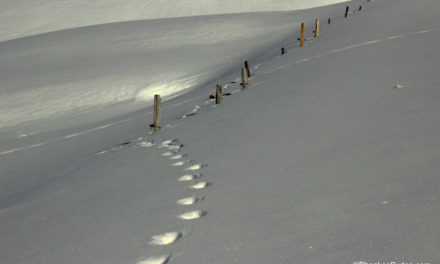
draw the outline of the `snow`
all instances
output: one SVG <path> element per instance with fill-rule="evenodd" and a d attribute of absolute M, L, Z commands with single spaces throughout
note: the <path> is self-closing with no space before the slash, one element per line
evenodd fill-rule
<path fill-rule="evenodd" d="M 184 198 L 177 201 L 178 204 L 185 205 L 192 205 L 198 201 L 198 199 L 194 197 L 187 197 L 189 198 Z"/>
<path fill-rule="evenodd" d="M 119 22 L 128 21 L 208 15 L 234 13 L 296 10 L 343 2 L 347 0 L 315 0 L 311 1 L 303 0 L 279 0 L 275 1 L 267 0 L 247 0 L 241 1 L 225 0 L 221 1 L 209 0 L 193 0 L 189 1 L 171 0 L 127 0 L 123 2 L 116 0 L 96 0 L 92 1 L 84 0 L 34 0 L 30 1 L 18 0 L 3 0 L 0 12 L 0 30 L 1 34 L 0 41 L 55 31 L 86 26 Z"/>
<path fill-rule="evenodd" d="M 180 219 L 187 220 L 192 220 L 197 219 L 205 215 L 206 214 L 205 212 L 200 210 L 195 210 L 197 211 L 192 211 L 184 213 L 178 216 Z"/>
<path fill-rule="evenodd" d="M 435 0 L 375 0 L 350 2 L 351 10 L 362 4 L 362 11 L 351 12 L 347 19 L 343 18 L 346 3 L 302 11 L 238 15 L 243 23 L 272 22 L 271 27 L 291 21 L 284 33 L 248 48 L 246 56 L 234 46 L 241 41 L 211 45 L 231 58 L 227 65 L 205 62 L 214 59 L 202 51 L 213 47 L 205 41 L 188 53 L 188 58 L 201 52 L 192 62 L 195 66 L 182 68 L 182 76 L 189 78 L 208 65 L 212 75 L 198 78 L 200 84 L 169 96 L 162 106 L 161 132 L 153 133 L 146 127 L 152 121 L 152 110 L 147 101 L 137 108 L 135 100 L 120 105 L 107 102 L 102 109 L 87 109 L 83 106 L 73 107 L 58 119 L 47 120 L 36 107 L 35 124 L 31 125 L 20 116 L 14 127 L 11 120 L 0 132 L 0 263 L 249 263 L 349 263 L 358 262 L 435 263 L 439 258 L 438 219 L 440 215 L 438 203 L 440 145 L 438 117 L 440 113 L 439 40 L 439 3 Z M 35 77 L 22 76 L 25 80 L 52 83 L 43 73 L 50 63 L 35 66 L 17 63 L 22 50 L 38 56 L 39 42 L 61 48 L 82 31 L 89 31 L 88 43 L 107 43 L 103 35 L 92 38 L 107 26 L 111 34 L 124 35 L 130 27 L 125 22 L 88 28 L 73 29 L 0 43 L 2 62 L 9 56 L 18 69 L 27 68 Z M 223 15 L 172 19 L 166 21 L 183 30 L 197 21 L 217 21 L 222 35 L 228 32 L 222 21 L 232 19 L 236 15 Z M 104 61 L 141 67 L 145 64 L 134 56 L 124 62 L 127 54 L 108 48 Z M 240 88 L 240 70 L 245 56 L 249 61 L 253 75 L 248 89 Z M 307 39 L 304 48 L 297 47 L 298 23 L 306 20 Z M 223 84 L 225 95 L 220 106 L 208 97 L 214 93 L 216 84 Z M 320 38 L 312 38 L 312 23 L 317 16 L 321 20 Z M 2 80 L 12 85 L 20 83 L 20 75 L 3 73 Z M 79 42 L 77 56 L 97 53 L 101 48 L 87 48 Z M 53 77 L 59 88 L 68 83 L 66 75 Z M 87 71 L 99 72 L 86 67 L 78 82 L 85 82 Z M 136 48 L 134 42 L 120 40 L 130 46 L 129 50 Z M 25 94 L 35 89 L 31 86 L 19 90 Z M 280 56 L 280 47 L 286 47 L 287 54 Z M 164 27 L 164 20 L 156 21 L 158 28 Z M 333 17 L 331 26 L 324 23 L 328 17 Z M 13 92 L 2 90 L 8 99 Z M 35 102 L 43 107 L 47 100 Z M 83 69 L 74 63 L 75 72 Z M 90 80 L 99 79 L 98 75 L 91 75 Z M 171 166 L 182 160 L 183 166 Z M 18 100 L 16 108 L 25 107 Z M 3 111 L 13 111 L 1 104 Z M 119 107 L 111 113 L 101 113 Z M 78 57 L 71 53 L 69 60 Z"/>
<path fill-rule="evenodd" d="M 0 42 L 0 66 L 2 83 L 0 87 L 2 94 L 0 101 L 0 129 L 9 130 L 19 127 L 27 133 L 38 133 L 53 127 L 57 129 L 64 123 L 64 127 L 90 123 L 142 109 L 152 104 L 153 95 L 159 92 L 165 101 L 188 89 L 193 89 L 225 71 L 229 65 L 235 64 L 252 49 L 268 45 L 272 38 L 281 38 L 295 25 L 296 21 L 287 21 L 288 16 L 285 14 L 274 20 L 272 16 L 261 14 L 251 19 L 246 19 L 236 15 L 231 17 L 203 17 L 180 19 L 129 22 L 68 30 L 3 42 Z M 242 33 L 250 28 L 256 28 L 243 39 Z M 67 116 L 71 117 L 69 123 L 62 122 Z M 281 28 L 276 28 L 285 21 L 286 25 Z"/>
<path fill-rule="evenodd" d="M 148 244 L 153 245 L 167 245 L 171 244 L 175 242 L 181 237 L 181 233 L 179 232 L 169 232 L 162 234 L 153 236 L 151 242 Z"/>
<path fill-rule="evenodd" d="M 155 257 L 149 258 L 146 260 L 138 262 L 138 264 L 162 264 L 167 263 L 167 262 L 170 257 L 169 255 L 164 255 L 166 256 Z"/>

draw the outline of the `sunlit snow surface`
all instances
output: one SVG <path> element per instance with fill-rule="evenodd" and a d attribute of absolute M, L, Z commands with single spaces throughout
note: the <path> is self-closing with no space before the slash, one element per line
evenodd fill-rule
<path fill-rule="evenodd" d="M 347 1 L 345 0 L 259 0 L 245 0 L 241 1 L 229 0 L 193 0 L 189 1 L 177 0 L 92 0 L 34 0 L 30 1 L 20 0 L 2 0 L 0 11 L 0 41 L 5 40 L 70 28 L 125 21 L 192 16 L 234 13 L 270 11 L 284 11 L 301 9 Z"/>
<path fill-rule="evenodd" d="M 255 14 L 199 17 L 118 23 L 67 30 L 3 42 L 0 42 L 0 85 L 0 130 L 45 119 L 54 119 L 74 114 L 84 115 L 76 122 L 81 124 L 130 112 L 151 105 L 154 94 L 160 94 L 164 101 L 186 90 L 202 85 L 243 60 L 248 55 L 254 50 L 286 37 L 299 23 L 290 13 L 270 14 Z M 98 111 L 104 106 L 111 106 L 110 110 Z M 50 130 L 52 123 L 44 127 Z M 56 119 L 53 123 L 60 124 Z M 68 125 L 74 125 L 72 121 Z"/>

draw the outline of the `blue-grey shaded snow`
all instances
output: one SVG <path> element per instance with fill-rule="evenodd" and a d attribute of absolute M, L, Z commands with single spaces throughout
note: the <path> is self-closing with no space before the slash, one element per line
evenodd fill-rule
<path fill-rule="evenodd" d="M 151 136 L 146 126 L 152 119 L 151 108 L 93 123 L 16 139 L 2 138 L 0 153 L 0 263 L 141 263 L 145 261 L 176 263 L 293 263 L 414 262 L 434 263 L 440 258 L 438 189 L 440 185 L 439 100 L 439 5 L 438 1 L 377 0 L 363 5 L 363 10 L 343 19 L 344 5 L 316 9 L 311 19 L 333 17 L 332 25 L 323 25 L 320 38 L 309 38 L 304 48 L 298 48 L 297 43 L 281 41 L 249 61 L 253 72 L 249 89 L 241 90 L 239 85 L 240 65 L 206 84 L 163 104 L 162 131 Z M 225 96 L 222 105 L 216 106 L 208 98 L 218 82 L 224 85 Z M 168 245 L 156 245 L 152 242 L 159 234 L 176 234 Z M 279 46 L 285 46 L 288 53 L 279 57 Z M 178 161 L 190 162 L 182 166 L 171 166 Z M 313 27 L 307 26 L 308 37 Z"/>

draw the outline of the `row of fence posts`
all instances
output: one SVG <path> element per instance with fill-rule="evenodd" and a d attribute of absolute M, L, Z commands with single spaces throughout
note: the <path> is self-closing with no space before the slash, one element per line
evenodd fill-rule
<path fill-rule="evenodd" d="M 153 131 L 159 131 L 161 127 L 160 128 L 161 106 L 161 99 L 160 95 L 155 94 L 154 97 L 154 122 L 151 126 L 153 127 Z M 248 61 L 245 60 L 243 69 L 241 67 L 241 77 L 242 81 L 240 84 L 244 89 L 248 87 L 249 78 L 251 74 Z M 216 88 L 215 103 L 220 105 L 222 102 L 222 85 L 217 84 Z M 305 35 L 305 23 L 301 23 L 301 34 L 299 39 L 300 41 L 300 47 L 304 47 Z M 315 19 L 315 25 L 314 36 L 317 37 L 319 36 L 320 24 L 319 19 Z M 345 13 L 344 17 L 347 19 L 350 7 L 346 6 Z M 285 55 L 285 49 L 284 46 L 281 50 L 281 55 Z M 331 24 L 331 18 L 328 18 L 328 24 Z M 362 6 L 359 6 L 359 11 L 362 11 Z M 367 0 L 368 3 L 371 0 Z"/>

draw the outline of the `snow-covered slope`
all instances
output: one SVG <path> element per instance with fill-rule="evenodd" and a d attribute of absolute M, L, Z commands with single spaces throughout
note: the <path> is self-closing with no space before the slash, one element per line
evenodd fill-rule
<path fill-rule="evenodd" d="M 312 38 L 312 24 L 308 22 L 306 47 L 299 48 L 296 39 L 298 32 L 293 30 L 289 41 L 281 41 L 261 51 L 249 60 L 253 74 L 249 88 L 242 90 L 238 84 L 241 64 L 226 71 L 218 78 L 162 104 L 162 130 L 152 135 L 144 127 L 152 118 L 151 108 L 90 124 L 13 139 L 2 138 L 0 152 L 0 262 L 5 264 L 38 263 L 140 263 L 144 264 L 203 263 L 387 263 L 433 263 L 440 259 L 438 230 L 439 207 L 440 135 L 439 131 L 440 99 L 439 54 L 440 6 L 438 0 L 377 0 L 366 3 L 359 1 L 350 3 L 352 10 L 362 4 L 363 8 L 343 19 L 344 5 L 315 9 L 293 15 L 309 22 L 321 17 L 321 36 Z M 217 106 L 208 98 L 217 83 L 223 84 L 225 94 L 222 105 Z M 278 49 L 285 46 L 288 53 L 280 57 Z M 330 26 L 324 22 L 327 17 L 333 18 Z"/>
<path fill-rule="evenodd" d="M 69 125 L 73 125 L 122 114 L 150 106 L 154 93 L 159 93 L 166 99 L 188 89 L 192 89 L 220 75 L 256 50 L 272 45 L 277 41 L 290 35 L 292 30 L 298 27 L 298 18 L 293 18 L 293 13 L 269 14 L 258 14 L 213 16 L 159 20 L 128 22 L 87 27 L 56 32 L 4 42 L 0 42 L 0 90 L 2 94 L 0 101 L 0 129 L 43 122 L 49 118 L 67 118 L 86 112 L 89 117 L 97 116 L 91 120 L 82 115 L 79 121 L 70 120 Z M 31 130 L 24 128 L 26 134 L 54 128 L 54 124 L 61 123 L 56 121 Z M 101 111 L 95 112 L 106 106 L 110 106 Z"/>
<path fill-rule="evenodd" d="M 15 136 L 34 134 L 39 132 L 94 122 L 138 110 L 151 105 L 153 93 L 159 93 L 166 99 L 199 86 L 220 76 L 232 66 L 262 49 L 289 37 L 290 32 L 297 27 L 300 19 L 311 16 L 296 16 L 293 12 L 238 14 L 121 22 L 109 24 L 101 24 L 108 22 L 152 17 L 174 11 L 176 16 L 195 11 L 184 1 L 179 1 L 171 7 L 169 1 L 165 4 L 148 1 L 117 1 L 121 7 L 114 1 L 41 1 L 23 2 L 24 8 L 18 1 L 5 2 L 4 10 L 15 9 L 7 12 L 12 18 L 38 25 L 38 23 L 48 23 L 48 27 L 40 27 L 36 33 L 85 25 L 92 26 L 70 29 L 0 42 L 0 124 L 0 130 L 12 131 Z M 249 9 L 250 3 L 243 3 L 238 6 L 225 2 L 204 1 L 198 4 L 192 3 L 196 8 L 214 7 L 225 12 L 221 7 L 234 7 L 236 12 L 251 10 L 274 10 L 270 1 L 259 1 Z M 301 1 L 291 1 L 278 4 L 280 10 L 305 7 Z M 18 32 L 25 32 L 18 23 L 3 15 L 4 25 Z M 315 1 L 309 5 L 329 4 L 336 1 Z M 99 10 L 102 15 L 90 15 L 93 10 Z M 1 35 L 7 35 L 8 29 L 0 29 Z M 161 12 L 153 12 L 152 7 L 160 8 Z M 112 16 L 115 11 L 121 16 Z M 205 14 L 202 10 L 196 14 Z M 22 20 L 21 15 L 28 17 Z"/>
<path fill-rule="evenodd" d="M 204 15 L 251 12 L 274 11 L 282 11 L 302 9 L 342 2 L 347 0 L 315 0 L 311 1 L 303 0 L 245 0 L 241 1 L 227 0 L 129 0 L 122 1 L 118 0 L 31 0 L 2 0 L 0 11 L 0 41 L 58 30 L 101 24 L 126 21 Z"/>

